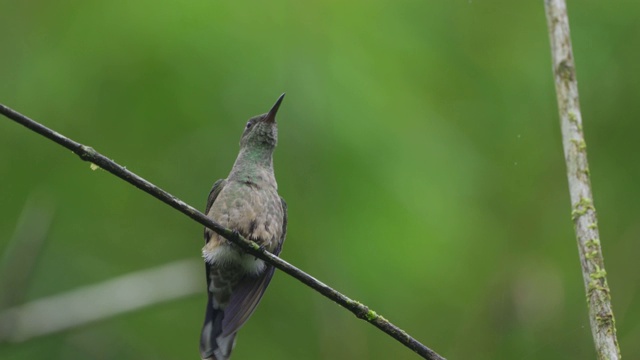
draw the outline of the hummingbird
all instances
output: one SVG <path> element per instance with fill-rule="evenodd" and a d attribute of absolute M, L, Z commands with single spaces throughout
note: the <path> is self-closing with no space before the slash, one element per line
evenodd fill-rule
<path fill-rule="evenodd" d="M 273 165 L 273 155 L 277 142 L 277 131 L 276 114 L 286 94 L 282 93 L 268 113 L 252 117 L 246 124 L 240 142 L 240 151 L 227 178 L 216 181 L 209 194 L 205 212 L 207 217 L 257 243 L 264 249 L 278 256 L 285 240 L 287 224 L 287 206 L 283 198 L 279 196 Z M 200 341 L 200 351 L 202 360 L 228 360 L 234 347 L 237 332 L 251 316 L 262 297 L 274 273 L 274 267 L 251 255 L 243 252 L 240 248 L 206 227 L 204 233 L 205 245 L 201 251 L 205 260 L 208 300 Z"/>

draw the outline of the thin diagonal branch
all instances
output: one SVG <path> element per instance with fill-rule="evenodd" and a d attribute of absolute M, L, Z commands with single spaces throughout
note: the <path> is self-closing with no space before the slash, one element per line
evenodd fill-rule
<path fill-rule="evenodd" d="M 14 306 L 24 301 L 31 279 L 42 249 L 47 239 L 54 212 L 52 204 L 47 200 L 32 194 L 27 201 L 19 218 L 15 231 L 6 248 L 0 260 L 0 311 Z M 3 327 L 7 326 L 7 322 L 1 322 Z"/>
<path fill-rule="evenodd" d="M 607 283 L 606 275 L 590 181 L 585 139 L 583 132 L 574 60 L 572 50 L 566 5 L 564 0 L 545 0 L 545 6 L 552 53 L 552 61 L 561 125 L 564 150 L 572 209 L 572 213 L 589 309 L 590 324 L 596 348 L 598 359 L 620 360 L 620 351 L 616 335 L 615 321 L 611 303 L 610 290 Z"/>
<path fill-rule="evenodd" d="M 160 303 L 204 292 L 199 276 L 201 272 L 201 263 L 193 259 L 176 261 L 153 268 L 133 272 L 98 283 L 87 285 L 58 294 L 38 299 L 0 312 L 0 345 L 3 341 L 14 342 L 22 342 L 37 337 L 49 335 L 74 328 Z M 169 282 L 173 286 L 166 286 Z"/>
<path fill-rule="evenodd" d="M 406 332 L 363 304 L 353 300 L 278 257 L 267 251 L 254 242 L 246 239 L 239 234 L 218 224 L 191 206 L 99 153 L 92 148 L 76 142 L 5 106 L 0 103 L 0 113 L 20 124 L 72 151 L 82 159 L 96 165 L 147 193 L 181 212 L 197 222 L 212 230 L 240 247 L 246 252 L 263 260 L 305 284 L 336 303 L 352 312 L 355 316 L 368 322 L 395 339 L 424 358 L 430 360 L 445 360 L 441 356 L 412 337 Z"/>

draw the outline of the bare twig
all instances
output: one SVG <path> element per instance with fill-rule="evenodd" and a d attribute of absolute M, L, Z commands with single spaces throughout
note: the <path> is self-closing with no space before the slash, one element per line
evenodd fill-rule
<path fill-rule="evenodd" d="M 90 147 L 83 145 L 72 140 L 1 104 L 0 105 L 0 113 L 24 126 L 72 151 L 82 159 L 96 165 L 151 195 L 181 212 L 201 224 L 207 227 L 240 247 L 245 251 L 265 261 L 310 287 L 326 297 L 352 312 L 355 316 L 368 322 L 375 326 L 424 358 L 431 360 L 445 360 L 441 356 L 412 337 L 407 333 L 358 301 L 353 300 L 278 257 L 263 249 L 259 245 L 224 227 L 209 218 L 191 206 L 104 156 Z"/>
<path fill-rule="evenodd" d="M 0 310 L 16 305 L 23 301 L 29 285 L 31 277 L 43 245 L 48 235 L 53 213 L 52 203 L 33 194 L 27 201 L 20 216 L 14 233 L 5 250 L 0 263 Z"/>
<path fill-rule="evenodd" d="M 83 287 L 60 294 L 39 299 L 0 313 L 0 341 L 22 342 L 35 337 L 51 334 L 134 310 L 205 291 L 200 278 L 202 264 L 194 260 L 182 260 L 154 268 L 136 272 L 95 284 Z M 4 329 L 4 323 L 13 322 L 12 328 Z"/>
<path fill-rule="evenodd" d="M 0 261 L 0 312 L 22 302 L 26 295 L 35 266 L 43 245 L 47 237 L 53 215 L 52 205 L 47 201 L 32 195 L 26 202 L 13 235 L 8 244 Z M 0 316 L 0 343 L 6 334 L 14 332 L 18 321 L 14 316 Z"/>
<path fill-rule="evenodd" d="M 616 335 L 614 315 L 612 309 L 610 291 L 607 283 L 603 255 L 601 249 L 596 213 L 591 189 L 585 139 L 583 132 L 574 60 L 572 50 L 566 5 L 564 0 L 545 0 L 545 6 L 552 53 L 552 60 L 561 124 L 563 143 L 572 208 L 572 213 L 589 309 L 590 323 L 597 352 L 598 359 L 620 359 L 620 351 Z"/>

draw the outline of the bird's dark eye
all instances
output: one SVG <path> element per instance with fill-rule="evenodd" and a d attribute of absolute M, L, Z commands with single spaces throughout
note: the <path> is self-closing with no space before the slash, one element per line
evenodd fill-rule
<path fill-rule="evenodd" d="M 247 129 L 251 128 L 252 124 L 250 120 L 248 123 L 247 121 L 246 128 Z"/>

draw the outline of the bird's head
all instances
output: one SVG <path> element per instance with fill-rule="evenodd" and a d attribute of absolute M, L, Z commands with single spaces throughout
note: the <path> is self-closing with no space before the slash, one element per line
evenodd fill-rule
<path fill-rule="evenodd" d="M 277 144 L 277 128 L 276 115 L 285 94 L 282 94 L 277 100 L 269 112 L 264 114 L 253 117 L 246 123 L 245 128 L 240 141 L 241 148 L 265 149 L 269 149 L 273 150 Z"/>

